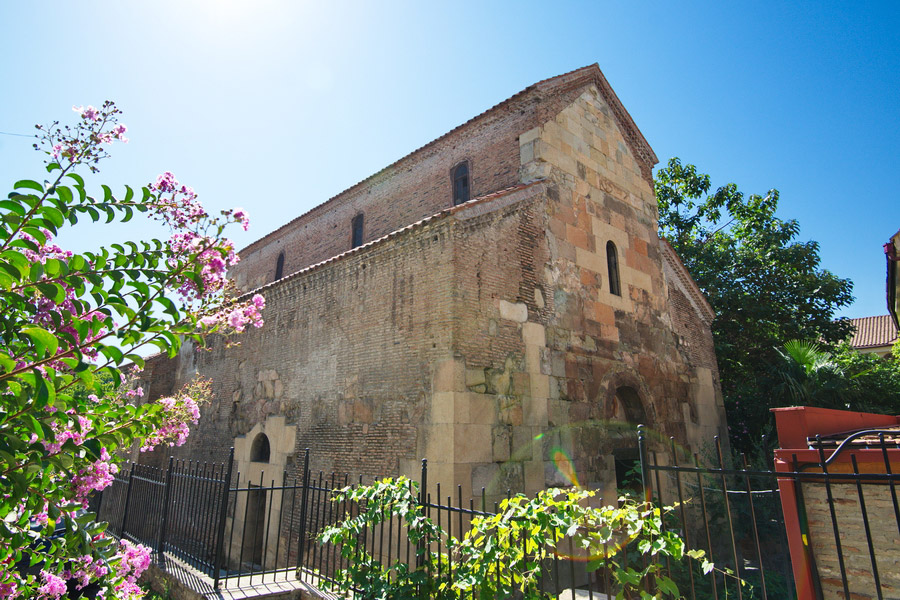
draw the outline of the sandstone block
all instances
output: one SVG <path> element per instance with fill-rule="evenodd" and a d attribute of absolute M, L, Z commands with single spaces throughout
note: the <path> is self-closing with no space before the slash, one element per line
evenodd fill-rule
<path fill-rule="evenodd" d="M 509 425 L 495 425 L 492 430 L 492 457 L 495 462 L 503 462 L 509 460 L 511 452 L 511 429 Z"/>
<path fill-rule="evenodd" d="M 522 329 L 522 338 L 525 345 L 546 346 L 546 335 L 545 328 L 542 324 L 528 322 L 523 324 Z"/>
<path fill-rule="evenodd" d="M 607 267 L 605 258 L 600 256 L 598 253 L 589 251 L 582 248 L 575 248 L 575 262 L 577 266 L 602 274 L 606 271 Z"/>
<path fill-rule="evenodd" d="M 455 420 L 455 393 L 451 392 L 438 392 L 433 394 L 429 403 L 430 414 L 432 423 L 453 423 Z"/>
<path fill-rule="evenodd" d="M 453 455 L 456 462 L 471 463 L 492 462 L 492 425 L 488 424 L 455 424 L 453 438 Z"/>
<path fill-rule="evenodd" d="M 527 306 L 523 303 L 512 303 L 501 299 L 499 303 L 500 318 L 522 323 L 527 322 L 528 313 Z"/>

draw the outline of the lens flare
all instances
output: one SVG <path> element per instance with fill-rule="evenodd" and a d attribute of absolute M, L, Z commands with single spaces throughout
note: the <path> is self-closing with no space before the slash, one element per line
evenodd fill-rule
<path fill-rule="evenodd" d="M 554 464 L 559 473 L 563 475 L 570 484 L 576 487 L 580 487 L 577 474 L 572 460 L 563 449 L 557 447 L 553 449 L 552 455 Z"/>

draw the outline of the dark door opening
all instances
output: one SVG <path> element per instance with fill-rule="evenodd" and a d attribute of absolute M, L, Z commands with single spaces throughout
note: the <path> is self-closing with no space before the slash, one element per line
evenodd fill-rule
<path fill-rule="evenodd" d="M 261 566 L 263 559 L 264 533 L 266 500 L 266 490 L 261 488 L 257 485 L 249 484 L 250 489 L 248 493 L 243 532 L 242 553 L 245 563 Z"/>

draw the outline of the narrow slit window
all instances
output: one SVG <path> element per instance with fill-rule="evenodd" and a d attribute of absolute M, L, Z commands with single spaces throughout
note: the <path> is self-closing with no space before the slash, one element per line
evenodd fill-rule
<path fill-rule="evenodd" d="M 351 223 L 352 235 L 352 242 L 351 248 L 355 248 L 363 244 L 364 220 L 363 214 L 361 213 L 353 218 Z"/>
<path fill-rule="evenodd" d="M 281 252 L 278 256 L 276 263 L 275 277 L 274 280 L 277 281 L 283 277 L 284 264 L 285 258 L 284 252 Z"/>
<path fill-rule="evenodd" d="M 608 241 L 606 245 L 606 249 L 608 269 L 609 289 L 610 293 L 621 297 L 621 292 L 619 272 L 617 253 L 616 245 L 612 241 Z"/>
<path fill-rule="evenodd" d="M 452 172 L 453 186 L 453 204 L 456 205 L 469 201 L 470 196 L 469 175 L 468 162 L 463 162 L 456 166 Z"/>

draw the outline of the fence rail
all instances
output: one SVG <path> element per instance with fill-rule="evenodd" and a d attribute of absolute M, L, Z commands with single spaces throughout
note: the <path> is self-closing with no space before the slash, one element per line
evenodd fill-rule
<path fill-rule="evenodd" d="M 763 448 L 759 456 L 769 464 L 753 468 L 745 455 L 731 456 L 716 437 L 705 459 L 679 450 L 672 439 L 664 450 L 659 442 L 651 445 L 641 430 L 639 441 L 645 497 L 663 505 L 676 505 L 669 527 L 682 532 L 689 547 L 705 549 L 711 561 L 734 575 L 717 569 L 705 575 L 691 571 L 680 576 L 689 587 L 691 598 L 797 598 L 799 586 L 802 598 L 900 598 L 900 574 L 896 568 L 900 555 L 896 541 L 900 535 L 900 510 L 896 492 L 900 476 L 892 471 L 888 450 L 898 448 L 896 441 L 884 441 L 886 432 L 870 431 L 850 436 L 845 443 L 828 445 L 818 438 L 805 453 L 811 459 L 803 463 L 795 452 L 785 457 L 785 451 L 775 450 L 777 465 L 770 462 L 774 449 Z M 853 441 L 869 435 L 868 443 L 854 445 Z M 738 579 L 750 583 L 750 588 L 738 584 Z M 868 472 L 859 466 L 866 463 Z"/>
<path fill-rule="evenodd" d="M 896 490 L 900 476 L 892 471 L 885 440 L 862 449 L 851 445 L 827 449 L 820 442 L 815 462 L 782 461 L 777 472 L 770 464 L 751 467 L 746 457 L 734 457 L 716 440 L 707 456 L 689 455 L 677 448 L 673 440 L 648 442 L 642 428 L 638 438 L 644 498 L 662 506 L 674 506 L 663 525 L 680 533 L 690 549 L 703 549 L 717 568 L 704 574 L 695 563 L 666 563 L 666 571 L 688 598 L 782 599 L 796 597 L 797 550 L 787 538 L 794 519 L 806 542 L 804 560 L 813 574 L 813 598 L 900 598 L 897 540 L 900 535 L 900 507 Z M 297 579 L 317 587 L 335 589 L 337 572 L 350 566 L 340 547 L 315 541 L 322 529 L 364 511 L 366 506 L 333 501 L 335 490 L 363 481 L 310 471 L 308 449 L 298 477 L 252 481 L 233 469 L 233 450 L 229 462 L 215 465 L 170 459 L 165 469 L 130 463 L 116 475 L 113 484 L 94 500 L 94 508 L 113 534 L 153 548 L 158 563 L 200 593 L 273 581 Z M 413 568 L 424 565 L 442 575 L 455 573 L 463 559 L 447 549 L 445 537 L 413 546 L 400 519 L 388 518 L 376 526 L 362 530 L 354 545 L 387 565 L 398 559 Z M 449 536 L 462 539 L 474 517 L 496 514 L 498 506 L 484 495 L 465 498 L 461 487 L 428 486 L 427 464 L 424 460 L 418 502 L 428 517 Z M 537 559 L 544 567 L 540 587 L 551 597 L 606 599 L 615 591 L 608 572 L 587 570 L 584 561 L 540 550 Z M 873 452 L 884 457 L 880 469 L 871 468 Z"/>

